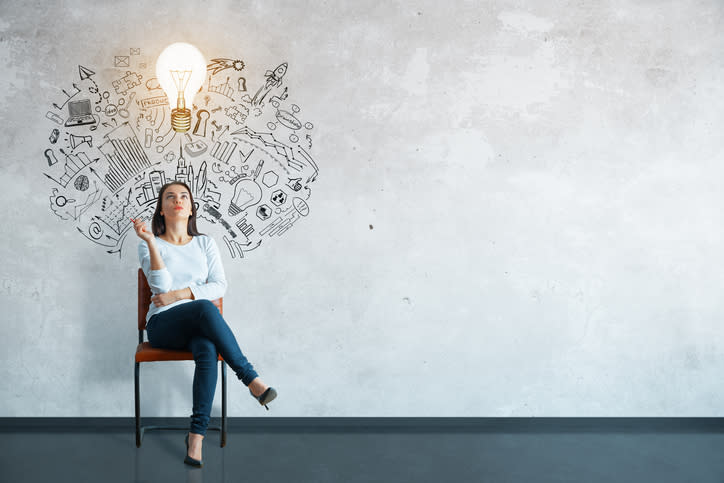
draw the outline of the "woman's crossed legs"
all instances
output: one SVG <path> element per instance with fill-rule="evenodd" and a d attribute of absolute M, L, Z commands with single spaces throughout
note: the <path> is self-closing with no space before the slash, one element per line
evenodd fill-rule
<path fill-rule="evenodd" d="M 200 459 L 200 441 L 206 433 L 218 376 L 217 351 L 243 383 L 251 389 L 254 395 L 262 394 L 267 387 L 259 378 L 252 365 L 243 354 L 231 330 L 215 305 L 210 300 L 194 300 L 171 308 L 153 316 L 147 324 L 148 339 L 152 347 L 179 350 L 191 350 L 196 364 L 193 385 L 193 402 L 189 456 Z M 194 451 L 194 446 L 198 446 L 198 451 Z"/>

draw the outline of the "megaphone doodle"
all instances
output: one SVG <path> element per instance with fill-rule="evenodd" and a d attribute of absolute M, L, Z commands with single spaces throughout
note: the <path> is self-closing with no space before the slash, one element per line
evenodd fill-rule
<path fill-rule="evenodd" d="M 78 146 L 83 143 L 87 143 L 91 148 L 92 146 L 92 136 L 79 136 L 71 134 L 70 138 L 70 142 L 72 149 L 74 149 Z"/>

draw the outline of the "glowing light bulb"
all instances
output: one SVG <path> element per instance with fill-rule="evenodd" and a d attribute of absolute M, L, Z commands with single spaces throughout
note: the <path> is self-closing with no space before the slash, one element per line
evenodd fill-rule
<path fill-rule="evenodd" d="M 160 85 L 165 92 L 172 108 L 171 121 L 174 132 L 185 132 L 190 129 L 191 119 L 191 110 L 186 108 L 186 104 L 193 105 L 193 98 L 205 80 L 206 74 L 206 62 L 200 51 L 191 44 L 180 42 L 172 44 L 165 48 L 159 56 L 156 65 L 156 75 Z"/>

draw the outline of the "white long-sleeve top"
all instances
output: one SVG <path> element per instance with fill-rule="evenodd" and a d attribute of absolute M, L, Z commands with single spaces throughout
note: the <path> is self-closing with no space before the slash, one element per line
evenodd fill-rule
<path fill-rule="evenodd" d="M 139 261 L 153 294 L 158 294 L 189 287 L 193 293 L 194 299 L 205 299 L 212 300 L 220 298 L 224 295 L 227 285 L 219 251 L 214 239 L 206 235 L 193 236 L 191 241 L 184 245 L 174 245 L 156 237 L 157 246 L 165 267 L 159 270 L 150 270 L 150 253 L 146 241 L 141 241 L 138 246 Z M 167 305 L 158 307 L 151 302 L 146 319 L 147 323 L 152 316 L 178 305 L 191 301 L 191 299 L 183 299 Z"/>

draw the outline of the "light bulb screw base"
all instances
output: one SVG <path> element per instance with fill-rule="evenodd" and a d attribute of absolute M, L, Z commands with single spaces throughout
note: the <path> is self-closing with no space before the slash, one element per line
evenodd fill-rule
<path fill-rule="evenodd" d="M 173 130 L 180 133 L 186 132 L 190 129 L 191 119 L 191 111 L 188 109 L 177 109 L 172 109 L 171 116 L 171 122 Z"/>

